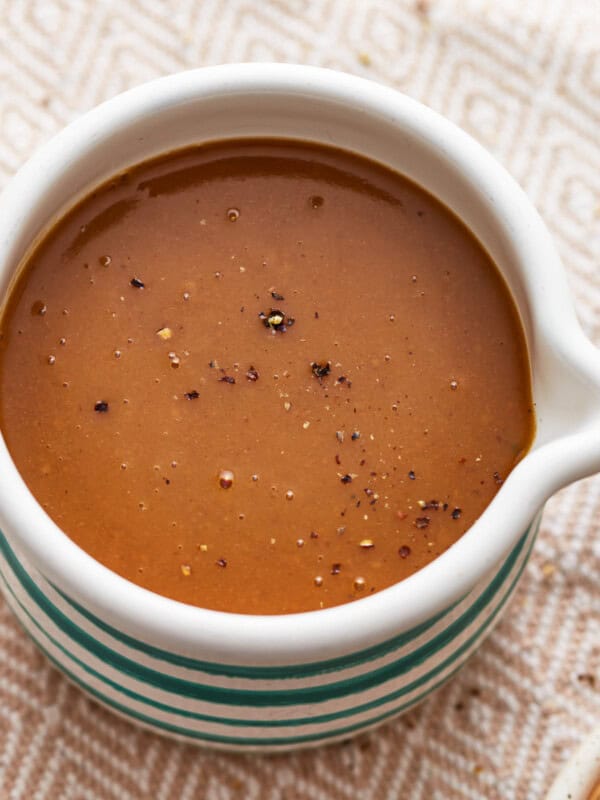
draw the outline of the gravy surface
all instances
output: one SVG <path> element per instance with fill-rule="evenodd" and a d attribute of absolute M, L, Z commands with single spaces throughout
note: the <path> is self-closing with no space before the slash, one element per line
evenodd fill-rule
<path fill-rule="evenodd" d="M 29 258 L 4 310 L 0 337 L 0 426 L 17 467 L 46 512 L 82 548 L 117 573 L 149 589 L 187 603 L 234 612 L 274 614 L 317 609 L 355 600 L 404 579 L 447 549 L 477 519 L 531 443 L 534 427 L 528 362 L 521 324 L 508 290 L 487 253 L 451 212 L 414 184 L 383 167 L 343 151 L 286 141 L 242 140 L 187 149 L 135 167 L 94 191 L 52 229 Z"/>

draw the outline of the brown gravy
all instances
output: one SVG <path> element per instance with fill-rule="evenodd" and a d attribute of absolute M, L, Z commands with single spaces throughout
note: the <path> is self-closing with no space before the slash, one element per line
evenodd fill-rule
<path fill-rule="evenodd" d="M 29 258 L 5 308 L 0 335 L 0 424 L 13 459 L 31 490 L 53 520 L 87 552 L 119 574 L 147 588 L 189 604 L 237 612 L 270 614 L 319 609 L 363 597 L 413 574 L 453 544 L 480 515 L 532 441 L 534 426 L 527 353 L 515 306 L 498 271 L 478 242 L 450 211 L 413 183 L 379 165 L 339 150 L 286 141 L 244 140 L 191 148 L 137 166 L 94 191 L 56 224 Z"/>

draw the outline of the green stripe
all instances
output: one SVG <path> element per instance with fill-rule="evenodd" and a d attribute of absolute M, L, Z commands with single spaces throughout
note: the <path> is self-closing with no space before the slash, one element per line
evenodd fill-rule
<path fill-rule="evenodd" d="M 278 666 L 251 666 L 217 663 L 194 659 L 166 651 L 129 636 L 104 622 L 61 591 L 57 586 L 51 584 L 56 592 L 81 615 L 98 628 L 120 642 L 153 658 L 176 666 L 204 672 L 208 674 L 259 680 L 264 679 L 290 680 L 313 676 L 355 667 L 382 657 L 406 645 L 434 626 L 437 622 L 450 613 L 463 601 L 467 595 L 461 597 L 447 608 L 417 626 L 395 637 L 368 648 L 338 657 L 317 662 Z M 0 550 L 10 546 L 0 530 Z M 530 527 L 525 535 L 529 534 Z"/>
<path fill-rule="evenodd" d="M 244 727 L 297 727 L 308 724 L 326 723 L 341 718 L 354 715 L 375 708 L 412 691 L 440 672 L 442 668 L 433 670 L 430 674 L 419 679 L 412 684 L 387 696 L 353 708 L 314 717 L 296 718 L 292 720 L 255 720 L 224 718 L 177 708 L 145 696 L 125 687 L 96 670 L 69 651 L 39 623 L 17 597 L 0 570 L 7 589 L 15 602 L 33 625 L 64 655 L 87 673 L 129 698 L 162 711 L 190 719 L 204 721 L 215 724 Z M 51 658 L 44 646 L 25 628 L 27 632 L 36 644 Z M 89 685 L 81 683 L 85 688 Z M 457 660 L 453 657 L 450 661 Z"/>
<path fill-rule="evenodd" d="M 48 653 L 38 641 L 30 637 L 54 666 L 65 674 L 75 684 L 94 699 L 135 720 L 156 729 L 200 742 L 211 742 L 233 746 L 255 747 L 260 746 L 274 748 L 319 741 L 324 742 L 337 737 L 353 734 L 363 728 L 376 724 L 410 709 L 453 677 L 462 668 L 462 664 L 419 696 L 408 702 L 373 718 L 325 733 L 318 733 L 294 737 L 278 738 L 256 738 L 234 737 L 210 734 L 191 730 L 158 720 L 135 711 L 109 698 L 85 684 Z"/>
<path fill-rule="evenodd" d="M 342 656 L 317 662 L 278 666 L 249 666 L 217 663 L 194 659 L 166 651 L 129 636 L 101 620 L 64 593 L 51 583 L 54 590 L 81 615 L 101 630 L 120 642 L 157 660 L 177 666 L 209 674 L 260 680 L 269 679 L 298 679 L 351 668 L 380 658 L 414 640 L 432 627 L 440 620 L 451 612 L 465 599 L 466 595 L 461 597 L 445 609 L 422 623 L 395 637 L 368 648 Z"/>
<path fill-rule="evenodd" d="M 432 640 L 404 658 L 366 674 L 322 686 L 281 691 L 275 690 L 253 691 L 206 686 L 161 673 L 138 664 L 113 651 L 76 626 L 48 600 L 23 569 L 9 547 L 5 547 L 5 556 L 11 568 L 31 598 L 57 625 L 64 633 L 102 661 L 136 680 L 153 685 L 164 691 L 218 704 L 259 707 L 272 706 L 282 706 L 326 702 L 336 698 L 367 690 L 401 675 L 423 663 L 462 632 L 483 610 L 491 601 L 509 573 L 523 548 L 528 534 L 524 535 L 506 560 L 497 574 L 476 602 L 453 623 Z"/>
<path fill-rule="evenodd" d="M 20 602 L 7 582 L 6 587 L 15 601 L 33 624 L 66 656 L 77 664 L 85 671 L 125 695 L 137 701 L 164 711 L 185 717 L 219 724 L 243 727 L 293 727 L 309 724 L 325 723 L 348 716 L 354 716 L 390 702 L 419 688 L 455 662 L 460 656 L 468 650 L 494 619 L 511 595 L 523 571 L 533 544 L 533 539 L 522 564 L 502 600 L 489 618 L 475 633 L 443 662 L 428 673 L 412 683 L 385 696 L 353 708 L 314 717 L 286 720 L 263 721 L 225 719 L 178 709 L 151 699 L 125 688 L 98 672 L 64 648 L 55 638 L 51 636 Z"/>

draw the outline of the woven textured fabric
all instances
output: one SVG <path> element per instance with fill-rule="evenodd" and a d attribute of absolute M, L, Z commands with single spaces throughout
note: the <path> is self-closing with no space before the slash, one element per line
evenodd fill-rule
<path fill-rule="evenodd" d="M 566 266 L 582 324 L 590 337 L 600 346 L 600 2 L 594 0 L 231 0 L 0 0 L 0 187 L 34 150 L 79 113 L 122 90 L 168 72 L 226 61 L 296 61 L 347 70 L 389 84 L 427 103 L 459 124 L 492 151 L 523 186 L 551 229 Z M 498 628 L 454 681 L 417 709 L 374 732 L 345 744 L 278 757 L 248 757 L 209 753 L 147 733 L 101 709 L 58 674 L 34 648 L 4 605 L 0 605 L 0 799 L 171 800 L 541 800 L 559 766 L 586 731 L 600 722 L 600 478 L 591 478 L 561 492 L 548 504 L 534 553 L 515 597 Z"/>

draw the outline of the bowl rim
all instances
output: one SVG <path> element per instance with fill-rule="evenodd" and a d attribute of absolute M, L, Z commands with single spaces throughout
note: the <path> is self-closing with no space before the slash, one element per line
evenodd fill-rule
<path fill-rule="evenodd" d="M 592 730 L 579 745 L 560 770 L 546 796 L 546 800 L 588 800 L 591 791 L 600 785 L 600 726 Z"/>
<path fill-rule="evenodd" d="M 305 663 L 361 650 L 416 625 L 450 607 L 490 573 L 515 544 L 550 494 L 570 481 L 600 468 L 600 426 L 595 419 L 582 427 L 573 420 L 573 429 L 527 454 L 509 476 L 485 512 L 453 547 L 408 579 L 355 602 L 318 611 L 268 616 L 245 615 L 197 608 L 157 595 L 122 578 L 85 553 L 46 515 L 23 482 L 0 436 L 0 526 L 36 570 L 97 616 L 143 640 L 175 651 L 206 656 L 222 663 L 280 664 Z M 0 253 L 11 232 L 11 220 L 43 191 L 50 191 L 51 181 L 82 146 L 119 127 L 125 128 L 141 115 L 225 92 L 284 93 L 302 100 L 312 96 L 355 109 L 357 114 L 383 115 L 400 127 L 428 138 L 443 156 L 479 182 L 513 237 L 521 240 L 529 256 L 527 267 L 533 280 L 537 262 L 544 265 L 545 289 L 543 298 L 532 297 L 534 334 L 600 393 L 600 358 L 577 324 L 558 254 L 541 219 L 519 186 L 481 145 L 441 115 L 405 95 L 378 83 L 337 71 L 300 65 L 253 63 L 199 68 L 150 81 L 115 97 L 81 116 L 44 145 L 15 175 L 0 198 Z"/>

